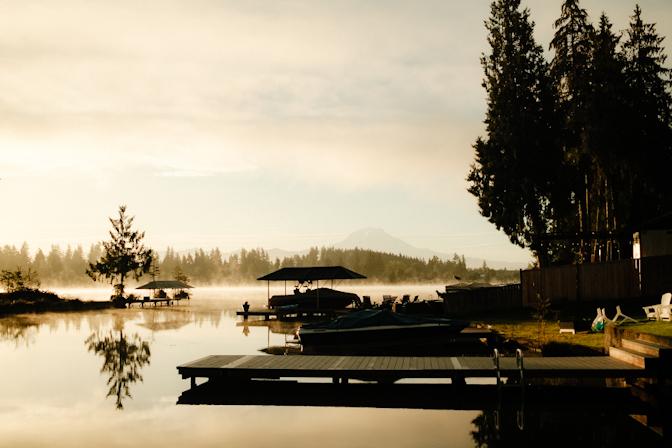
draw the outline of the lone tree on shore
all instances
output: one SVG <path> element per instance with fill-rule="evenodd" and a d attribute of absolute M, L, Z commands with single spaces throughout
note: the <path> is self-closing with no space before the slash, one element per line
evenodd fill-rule
<path fill-rule="evenodd" d="M 115 299 L 123 299 L 125 281 L 130 275 L 136 280 L 149 271 L 152 263 L 153 254 L 151 249 L 145 247 L 142 243 L 145 233 L 132 229 L 134 217 L 129 217 L 126 213 L 126 205 L 120 205 L 118 212 L 118 219 L 109 218 L 113 230 L 109 232 L 111 240 L 102 242 L 103 254 L 95 263 L 90 263 L 86 273 L 95 281 L 104 279 L 114 285 L 115 291 Z"/>

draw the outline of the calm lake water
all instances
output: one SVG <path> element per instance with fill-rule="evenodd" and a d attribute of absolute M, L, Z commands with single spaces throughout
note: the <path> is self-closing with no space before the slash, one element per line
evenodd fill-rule
<path fill-rule="evenodd" d="M 0 447 L 41 446 L 58 447 L 99 446 L 122 447 L 132 446 L 191 447 L 227 446 L 262 447 L 475 447 L 473 420 L 484 418 L 479 412 L 360 408 L 249 406 L 195 406 L 177 405 L 176 400 L 190 385 L 178 376 L 175 366 L 210 354 L 261 354 L 260 348 L 285 345 L 285 336 L 280 329 L 253 325 L 243 326 L 234 313 L 245 299 L 256 306 L 266 302 L 266 287 L 239 287 L 235 288 L 198 288 L 190 303 L 172 307 L 63 313 L 27 314 L 0 319 Z M 435 299 L 435 285 L 421 286 L 358 286 L 352 291 L 379 300 L 383 294 L 408 294 Z M 79 298 L 106 300 L 110 290 L 72 290 L 57 292 Z M 119 365 L 120 352 L 133 362 Z"/>
<path fill-rule="evenodd" d="M 256 305 L 265 302 L 266 288 L 241 287 L 237 288 L 198 288 L 189 304 L 151 309 L 110 310 L 99 312 L 32 314 L 0 319 L 0 447 L 29 446 L 182 446 L 311 447 L 374 446 L 403 447 L 474 446 L 470 433 L 476 412 L 431 411 L 345 408 L 230 406 L 178 406 L 175 401 L 189 385 L 177 375 L 176 365 L 212 354 L 257 354 L 269 345 L 284 345 L 285 336 L 257 326 L 241 327 L 235 313 L 245 299 Z M 115 378 L 115 350 L 119 350 L 121 339 L 135 348 L 138 375 L 133 382 L 133 372 L 124 372 Z M 359 287 L 356 292 L 377 297 L 388 293 L 430 296 L 435 288 L 428 286 L 395 287 Z M 61 294 L 90 299 L 109 298 L 109 290 L 58 290 Z M 115 388 L 115 379 L 127 378 L 128 394 Z"/>

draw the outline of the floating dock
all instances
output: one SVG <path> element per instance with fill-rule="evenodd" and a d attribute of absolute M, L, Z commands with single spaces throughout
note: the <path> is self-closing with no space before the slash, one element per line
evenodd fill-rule
<path fill-rule="evenodd" d="M 163 304 L 166 306 L 169 306 L 177 303 L 182 300 L 190 300 L 187 298 L 155 298 L 151 299 L 147 298 L 148 299 L 138 299 L 130 300 L 126 302 L 129 308 L 134 304 L 138 304 L 142 307 L 151 305 L 155 306 Z"/>
<path fill-rule="evenodd" d="M 260 309 L 244 311 L 237 311 L 235 315 L 244 317 L 246 319 L 249 317 L 262 317 L 266 320 L 277 319 L 285 320 L 294 319 L 298 320 L 304 318 L 312 319 L 317 318 L 333 318 L 340 315 L 346 314 L 352 311 L 351 309 L 303 309 L 291 308 L 285 309 L 279 308 L 277 309 Z"/>
<path fill-rule="evenodd" d="M 655 375 L 652 371 L 607 356 L 585 357 L 542 357 L 525 359 L 513 357 L 405 357 L 383 356 L 308 356 L 212 355 L 177 367 L 178 373 L 185 379 L 190 379 L 192 387 L 196 386 L 196 379 L 246 381 L 258 379 L 303 378 L 315 378 L 330 379 L 335 383 L 347 383 L 350 379 L 388 383 L 403 379 L 450 379 L 454 382 L 464 382 L 465 378 L 550 378 L 568 377 L 575 378 L 595 377 L 602 378 L 645 377 Z"/>

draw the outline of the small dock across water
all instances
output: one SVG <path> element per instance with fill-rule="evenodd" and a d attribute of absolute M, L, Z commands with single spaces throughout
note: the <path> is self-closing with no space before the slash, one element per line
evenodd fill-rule
<path fill-rule="evenodd" d="M 404 357 L 382 356 L 308 356 L 212 355 L 177 367 L 178 373 L 185 379 L 190 379 L 192 387 L 196 385 L 196 378 L 218 379 L 240 381 L 259 379 L 302 378 L 317 378 L 330 379 L 335 383 L 346 383 L 351 379 L 388 383 L 407 378 L 422 379 L 450 378 L 459 382 L 467 378 L 524 378 L 593 377 L 605 378 L 610 377 L 645 377 L 655 375 L 651 371 L 607 356 L 587 357 L 549 357 L 527 358 L 522 362 L 515 357 L 492 358 L 488 357 Z"/>
<path fill-rule="evenodd" d="M 133 305 L 136 304 L 140 305 L 141 307 L 153 305 L 153 306 L 162 305 L 168 306 L 173 305 L 178 303 L 182 300 L 190 300 L 187 298 L 172 298 L 168 297 L 166 298 L 149 298 L 129 300 L 126 302 L 129 308 Z"/>

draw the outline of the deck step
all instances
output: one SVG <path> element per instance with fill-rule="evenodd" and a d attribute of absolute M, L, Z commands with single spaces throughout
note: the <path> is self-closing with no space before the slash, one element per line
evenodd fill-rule
<path fill-rule="evenodd" d="M 657 435 L 662 437 L 664 435 L 662 426 L 656 423 L 654 419 L 653 423 L 651 419 L 648 415 L 632 414 L 629 416 L 635 421 L 639 423 L 648 429 L 656 433 Z"/>
<path fill-rule="evenodd" d="M 639 339 L 640 340 L 635 340 L 623 338 L 621 342 L 622 348 L 623 348 L 646 355 L 654 357 L 660 357 L 660 352 L 664 347 L 656 343 L 646 341 Z"/>
<path fill-rule="evenodd" d="M 655 361 L 655 359 L 648 357 L 642 353 L 625 348 L 609 347 L 609 356 L 619 360 L 633 365 L 638 367 L 643 368 L 651 367 L 652 361 Z"/>
<path fill-rule="evenodd" d="M 637 332 L 633 334 L 629 334 L 626 332 L 623 336 L 635 336 L 637 340 L 657 344 L 669 349 L 672 348 L 672 344 L 669 343 L 669 338 L 647 333 Z"/>

